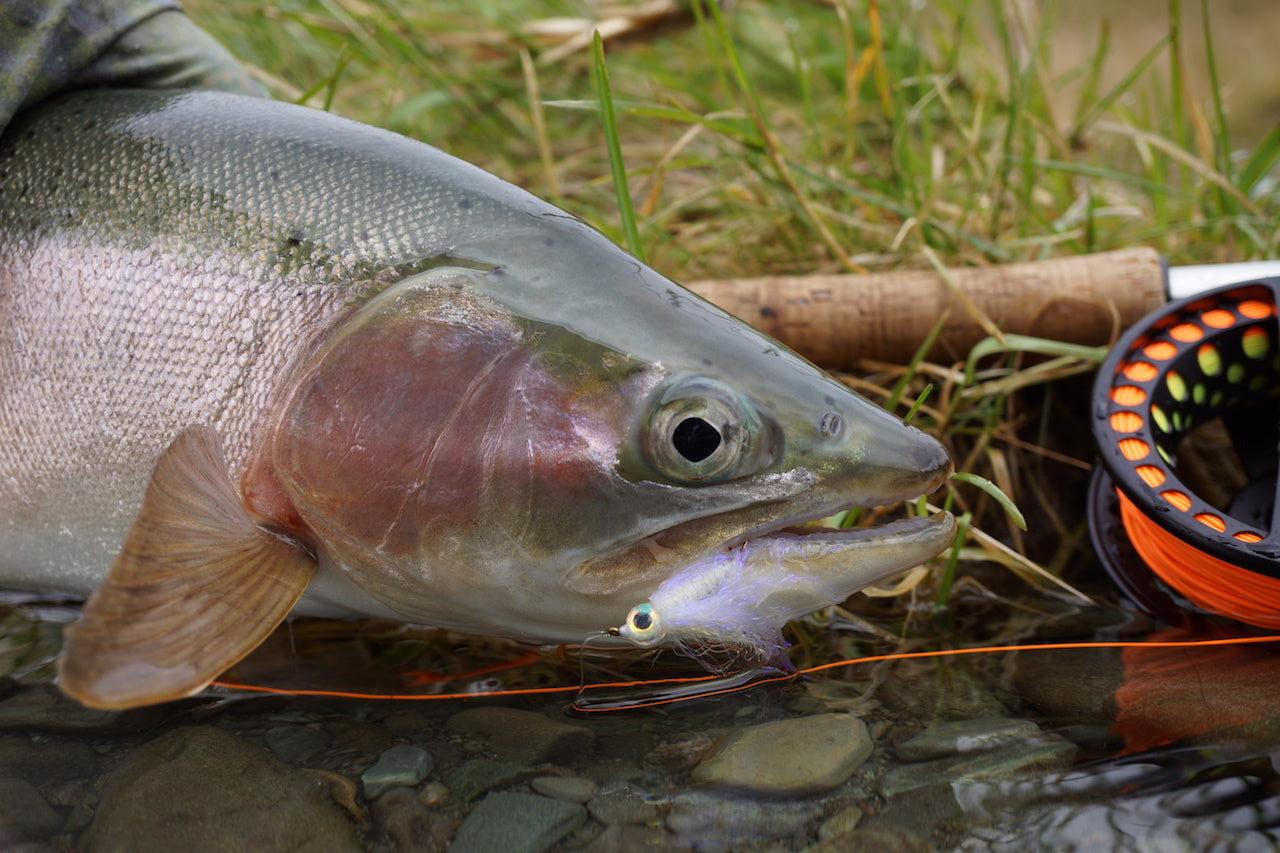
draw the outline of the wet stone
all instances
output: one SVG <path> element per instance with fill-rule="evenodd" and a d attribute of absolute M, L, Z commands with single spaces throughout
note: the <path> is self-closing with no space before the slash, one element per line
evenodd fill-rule
<path fill-rule="evenodd" d="M 863 810 L 857 806 L 849 806 L 824 821 L 819 828 L 818 834 L 820 840 L 825 840 L 843 835 L 855 829 L 865 816 Z"/>
<path fill-rule="evenodd" d="M 1044 715 L 1061 720 L 1094 724 L 1109 723 L 1115 719 L 1118 710 L 1113 693 L 1123 682 L 1124 674 L 1120 651 L 1115 649 L 1068 649 L 1063 650 L 1025 651 L 1016 653 L 1015 689 Z"/>
<path fill-rule="evenodd" d="M 903 661 L 898 666 L 899 677 L 887 680 L 876 688 L 876 697 L 894 714 L 901 717 L 924 719 L 971 719 L 1009 716 L 1009 712 L 982 682 L 962 664 L 953 663 L 943 668 L 931 661 Z"/>
<path fill-rule="evenodd" d="M 745 798 L 738 795 L 695 791 L 677 795 L 666 818 L 666 825 L 679 842 L 699 849 L 719 845 L 734 847 L 767 838 L 789 841 L 802 839 L 807 833 L 807 826 L 821 815 L 822 804 L 806 800 L 769 800 Z"/>
<path fill-rule="evenodd" d="M 1018 773 L 1032 769 L 1042 770 L 1063 769 L 1069 765 L 1075 754 L 1076 745 L 1056 737 L 1043 742 L 1026 745 L 1012 746 L 986 753 L 971 754 L 903 765 L 891 768 L 880 779 L 881 793 L 888 799 L 906 792 L 933 785 L 951 786 L 961 781 L 976 782 L 1002 781 L 1014 778 Z"/>
<path fill-rule="evenodd" d="M 658 821 L 662 814 L 662 807 L 646 799 L 642 792 L 633 789 L 626 784 L 598 792 L 588 805 L 589 812 L 594 819 L 608 826 L 628 824 L 633 825 L 647 825 Z"/>
<path fill-rule="evenodd" d="M 582 805 L 560 801 L 532 794 L 504 792 L 489 793 L 471 812 L 461 825 L 448 849 L 449 853 L 488 853 L 499 850 L 505 853 L 540 853 L 574 831 L 587 820 L 587 811 Z"/>
<path fill-rule="evenodd" d="M 15 737 L 0 738 L 0 773 L 22 779 L 39 786 L 58 785 L 75 780 L 88 778 L 93 775 L 98 761 L 97 753 L 87 744 L 77 742 L 52 740 L 44 738 Z"/>
<path fill-rule="evenodd" d="M 383 720 L 383 724 L 393 735 L 410 739 L 415 735 L 421 734 L 430 728 L 432 724 L 428 717 L 420 711 L 400 709 L 388 714 Z"/>
<path fill-rule="evenodd" d="M 693 850 L 691 846 L 680 843 L 665 829 L 661 827 L 619 824 L 606 827 L 585 849 L 585 853 L 656 853 L 656 851 L 680 851 Z"/>
<path fill-rule="evenodd" d="M 287 763 L 303 762 L 310 758 L 332 742 L 332 737 L 321 729 L 304 726 L 278 726 L 267 730 L 264 735 L 264 741 L 266 745 L 276 757 Z"/>
<path fill-rule="evenodd" d="M 285 766 L 268 751 L 224 730 L 206 726 L 175 729 L 132 751 L 105 780 L 95 819 L 79 845 L 87 853 L 178 850 L 188 853 L 234 850 L 360 851 L 350 818 L 329 798 L 325 783 L 312 774 Z"/>
<path fill-rule="evenodd" d="M 530 765 L 561 759 L 579 758 L 593 747 L 594 734 L 587 728 L 553 720 L 539 713 L 500 707 L 481 707 L 464 710 L 452 716 L 445 725 L 450 732 L 483 737 L 487 740 L 499 759 L 521 764 Z"/>
<path fill-rule="evenodd" d="M 394 788 L 387 791 L 369 806 L 375 829 L 380 835 L 388 840 L 395 851 L 424 851 L 444 849 L 455 826 L 454 822 L 442 813 L 429 809 L 421 802 L 416 791 L 409 788 Z"/>
<path fill-rule="evenodd" d="M 361 779 L 364 796 L 368 799 L 375 799 L 391 787 L 413 787 L 423 780 L 433 768 L 434 762 L 430 754 L 419 747 L 403 744 L 399 744 L 391 747 L 382 752 L 376 763 L 362 774 Z"/>
<path fill-rule="evenodd" d="M 541 776 L 534 778 L 531 782 L 531 787 L 536 793 L 559 800 L 584 804 L 590 801 L 596 794 L 596 784 L 588 779 L 577 777 Z"/>
<path fill-rule="evenodd" d="M 693 780 L 698 783 L 744 790 L 771 796 L 793 796 L 829 790 L 845 782 L 872 753 L 872 744 L 865 725 L 860 719 L 849 714 L 831 713 L 767 723 L 739 730 L 731 734 L 693 770 Z"/>
<path fill-rule="evenodd" d="M 64 821 L 32 784 L 22 779 L 5 777 L 0 779 L 0 849 L 9 850 L 15 845 L 47 839 L 60 831 Z"/>
<path fill-rule="evenodd" d="M 807 849 L 804 853 L 846 853 L 846 851 L 876 851 L 876 853 L 933 853 L 934 847 L 914 831 L 901 827 L 874 826 L 854 830 L 842 835 L 825 840 Z"/>
<path fill-rule="evenodd" d="M 90 709 L 67 697 L 51 685 L 25 688 L 0 702 L 0 730 L 17 730 L 70 733 L 108 733 L 145 730 L 170 714 L 177 703 L 125 711 L 107 711 Z"/>
<path fill-rule="evenodd" d="M 506 787 L 528 781 L 533 775 L 533 768 L 508 762 L 485 759 L 475 759 L 464 764 L 456 770 L 448 774 L 444 781 L 451 795 L 460 802 L 468 802 L 485 793 L 496 788 Z"/>
<path fill-rule="evenodd" d="M 985 718 L 944 723 L 927 728 L 897 746 L 896 751 L 899 758 L 905 761 L 917 761 L 935 759 L 966 752 L 987 751 L 1018 742 L 1036 738 L 1040 735 L 1040 728 L 1032 721 L 1006 718 Z"/>

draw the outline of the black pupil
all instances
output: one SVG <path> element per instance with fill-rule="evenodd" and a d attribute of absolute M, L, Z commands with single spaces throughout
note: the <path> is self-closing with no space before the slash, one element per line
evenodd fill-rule
<path fill-rule="evenodd" d="M 691 417 L 680 422 L 673 431 L 672 438 L 674 447 L 683 457 L 692 462 L 699 462 L 711 456 L 719 446 L 722 440 L 720 433 L 714 426 L 701 418 Z"/>
<path fill-rule="evenodd" d="M 632 619 L 632 623 L 635 628 L 641 630 L 647 629 L 651 625 L 652 621 L 651 617 L 648 613 L 642 612 L 637 612 Z"/>

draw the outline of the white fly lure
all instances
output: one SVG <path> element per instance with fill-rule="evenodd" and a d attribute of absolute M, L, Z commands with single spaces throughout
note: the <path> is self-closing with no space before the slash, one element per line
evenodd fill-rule
<path fill-rule="evenodd" d="M 932 554 L 944 549 L 954 536 L 955 525 L 939 525 L 936 519 L 910 518 L 875 528 L 857 528 L 789 535 L 784 530 L 694 562 L 665 581 L 646 602 L 632 608 L 621 625 L 605 632 L 645 648 L 662 644 L 678 645 L 697 657 L 699 647 L 731 647 L 766 663 L 786 665 L 782 629 L 787 621 L 842 601 L 858 591 L 917 564 L 922 549 Z"/>

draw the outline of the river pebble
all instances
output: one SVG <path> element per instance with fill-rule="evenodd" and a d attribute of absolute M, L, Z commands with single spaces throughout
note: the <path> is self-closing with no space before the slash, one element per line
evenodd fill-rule
<path fill-rule="evenodd" d="M 863 720 L 849 714 L 831 713 L 767 723 L 738 730 L 727 737 L 693 769 L 693 780 L 698 783 L 740 789 L 770 796 L 795 796 L 829 790 L 845 782 L 872 753 L 872 743 Z"/>
<path fill-rule="evenodd" d="M 32 784 L 22 779 L 5 777 L 0 779 L 0 849 L 8 850 L 15 845 L 48 839 L 62 829 L 64 821 Z"/>
<path fill-rule="evenodd" d="M 589 779 L 579 777 L 559 776 L 541 776 L 534 778 L 531 782 L 531 787 L 536 793 L 556 799 L 565 801 L 586 804 L 596 795 L 596 784 Z"/>
<path fill-rule="evenodd" d="M 1115 649 L 1026 650 L 1016 653 L 1015 687 L 1022 696 L 1046 716 L 1063 721 L 1090 723 L 1109 723 L 1115 719 L 1117 708 L 1114 698 L 1115 691 L 1123 681 L 1124 674 L 1120 651 Z"/>
<path fill-rule="evenodd" d="M 98 759 L 94 750 L 86 744 L 77 742 L 53 740 L 47 737 L 29 737 L 13 736 L 0 738 L 0 774 L 20 778 L 39 786 L 54 786 L 74 780 L 89 778 L 94 773 Z"/>
<path fill-rule="evenodd" d="M 1043 770 L 1063 769 L 1069 765 L 1076 751 L 1075 745 L 1064 739 L 1054 737 L 1043 742 L 1010 746 L 984 753 L 971 753 L 892 767 L 880 779 L 880 792 L 888 799 L 919 788 L 935 785 L 952 787 L 961 782 L 983 782 L 1008 780 L 1018 774 L 1032 769 Z"/>
<path fill-rule="evenodd" d="M 405 744 L 398 744 L 383 751 L 375 764 L 361 775 L 362 791 L 366 799 L 373 800 L 389 789 L 395 787 L 413 787 L 426 778 L 435 764 L 430 754 L 422 748 Z"/>
<path fill-rule="evenodd" d="M 146 730 L 179 708 L 183 703 L 172 703 L 167 706 L 156 706 L 126 711 L 107 711 L 90 709 L 68 698 L 51 685 L 22 689 L 0 702 L 0 730 L 14 730 L 77 733 L 131 732 Z"/>
<path fill-rule="evenodd" d="M 807 826 L 819 817 L 823 809 L 821 803 L 810 800 L 780 800 L 747 798 L 732 792 L 693 791 L 674 796 L 665 824 L 680 842 L 699 849 L 723 845 L 732 848 L 769 839 L 781 841 L 785 846 L 794 848 L 807 835 Z"/>
<path fill-rule="evenodd" d="M 896 747 L 897 756 L 905 761 L 922 761 L 967 752 L 990 750 L 1014 742 L 1035 738 L 1040 735 L 1040 729 L 1034 722 L 1027 720 L 1003 718 L 984 718 L 938 724 L 925 729 Z"/>
<path fill-rule="evenodd" d="M 87 853 L 135 853 L 139 851 L 181 850 L 185 853 L 234 850 L 360 851 L 350 819 L 327 795 L 324 783 L 312 774 L 286 767 L 268 751 L 226 731 L 205 725 L 173 730 L 132 751 L 105 780 L 97 813 L 80 846 Z"/>
<path fill-rule="evenodd" d="M 693 847 L 676 839 L 665 829 L 660 827 L 619 824 L 607 827 L 586 847 L 584 853 L 650 853 L 693 850 Z"/>
<path fill-rule="evenodd" d="M 875 851 L 875 853 L 932 853 L 935 849 L 927 840 L 911 830 L 900 827 L 874 826 L 852 830 L 845 834 L 823 840 L 819 843 L 806 849 L 805 853 L 849 853 L 849 851 Z"/>
<path fill-rule="evenodd" d="M 322 729 L 305 726 L 277 726 L 267 730 L 264 735 L 265 744 L 277 758 L 287 763 L 303 762 L 310 758 L 332 742 L 332 736 Z"/>
<path fill-rule="evenodd" d="M 446 725 L 450 732 L 482 737 L 488 741 L 497 758 L 519 764 L 530 765 L 561 759 L 578 759 L 594 745 L 594 735 L 591 729 L 554 720 L 542 714 L 510 708 L 496 707 L 478 707 L 464 710 L 450 717 Z"/>
<path fill-rule="evenodd" d="M 843 809 L 824 821 L 819 828 L 818 835 L 820 840 L 825 840 L 843 835 L 850 832 L 860 824 L 864 817 L 863 809 L 855 805 Z"/>
<path fill-rule="evenodd" d="M 587 805 L 592 818 L 607 826 L 627 824 L 632 825 L 647 825 L 657 823 L 661 818 L 663 809 L 659 804 L 651 801 L 642 792 L 624 783 L 601 790 Z"/>
<path fill-rule="evenodd" d="M 578 828 L 586 821 L 587 811 L 582 805 L 560 801 L 532 794 L 505 792 L 487 794 L 464 820 L 448 848 L 449 853 L 491 853 L 496 850 L 505 853 L 541 853 Z"/>
<path fill-rule="evenodd" d="M 487 759 L 475 759 L 465 763 L 445 777 L 444 782 L 453 798 L 464 803 L 468 802 L 496 788 L 506 787 L 522 783 L 532 778 L 534 771 L 527 766 Z"/>
<path fill-rule="evenodd" d="M 440 811 L 429 808 L 421 802 L 415 789 L 401 787 L 388 790 L 370 805 L 370 811 L 375 830 L 379 836 L 386 839 L 395 851 L 428 851 L 444 849 L 456 825 L 456 821 Z"/>

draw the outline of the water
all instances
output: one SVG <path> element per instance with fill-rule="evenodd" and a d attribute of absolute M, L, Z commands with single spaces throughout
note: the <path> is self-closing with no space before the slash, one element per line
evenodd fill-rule
<path fill-rule="evenodd" d="M 583 713 L 571 709 L 577 684 L 699 674 L 673 655 L 611 657 L 482 641 L 384 623 L 347 624 L 304 619 L 282 629 L 233 673 L 248 683 L 347 691 L 463 693 L 489 689 L 567 687 L 567 692 L 514 697 L 407 701 L 253 695 L 221 690 L 159 708 L 108 714 L 82 710 L 49 687 L 62 624 L 75 609 L 14 599 L 0 613 L 0 667 L 9 673 L 0 692 L 0 773 L 27 783 L 0 783 L 0 840 L 33 839 L 36 849 L 157 849 L 177 842 L 196 850 L 226 847 L 229 834 L 249 850 L 319 829 L 330 849 L 440 849 L 510 823 L 528 849 L 585 850 L 637 849 L 832 850 L 891 843 L 894 850 L 1080 849 L 1259 850 L 1280 848 L 1280 776 L 1273 758 L 1280 741 L 1280 656 L 1271 646 L 1047 650 L 852 665 L 684 702 L 645 707 L 651 687 L 612 688 L 605 703 L 625 710 Z M 959 626 L 919 616 L 905 624 L 888 619 L 897 607 L 867 601 L 863 614 L 870 624 L 915 634 L 905 649 L 1071 639 L 1182 639 L 1246 632 L 1208 624 L 1162 625 L 1112 606 L 1078 607 L 1026 592 L 1018 600 L 982 594 L 975 583 L 953 603 Z M 731 785 L 702 783 L 723 744 L 779 720 L 820 721 L 851 714 L 863 722 L 870 743 L 864 759 L 850 743 L 821 743 L 821 729 L 803 729 L 780 755 L 768 755 L 771 733 L 742 760 L 758 761 Z M 886 651 L 897 646 L 838 621 L 799 629 L 792 655 L 804 665 Z M 429 755 L 430 771 L 372 799 L 361 776 L 395 744 L 411 744 Z M 172 836 L 174 823 L 199 830 L 195 838 Z M 830 764 L 846 777 L 814 781 Z M 467 670 L 476 673 L 448 683 L 435 678 Z M 761 780 L 784 789 L 754 794 Z M 528 829 L 545 816 L 552 828 Z"/>

